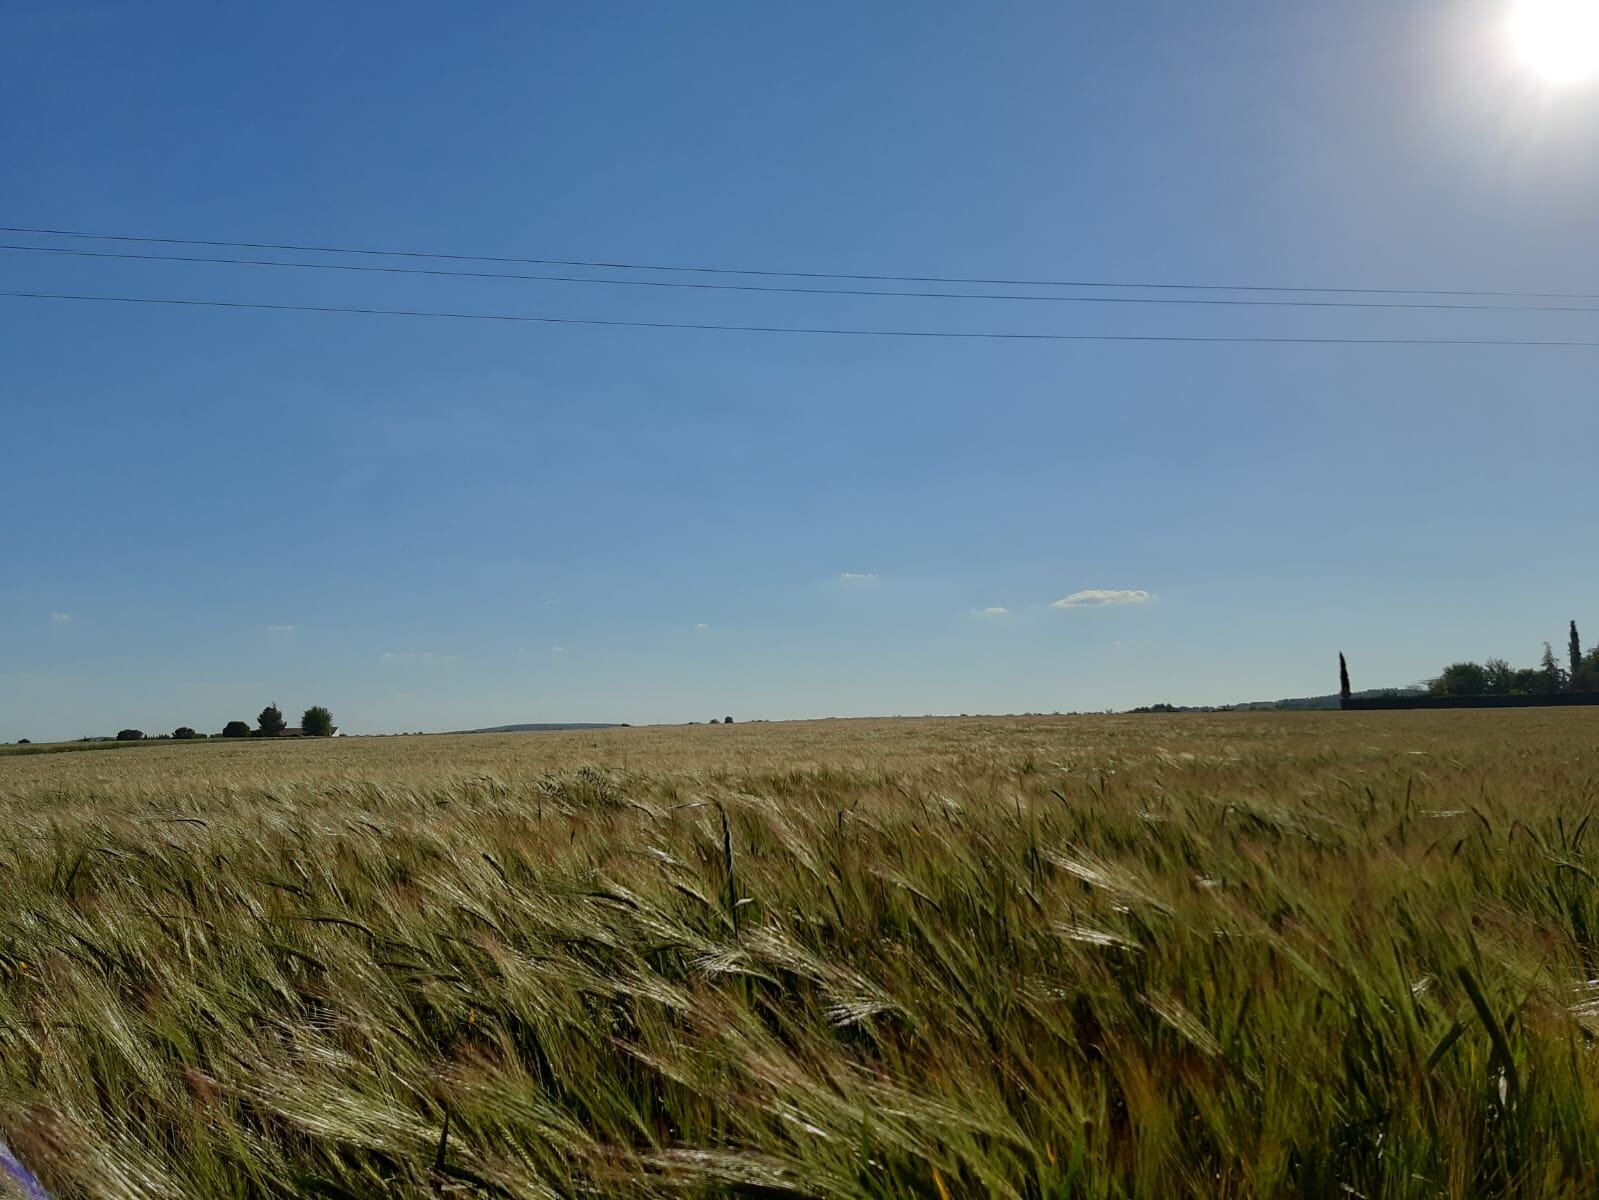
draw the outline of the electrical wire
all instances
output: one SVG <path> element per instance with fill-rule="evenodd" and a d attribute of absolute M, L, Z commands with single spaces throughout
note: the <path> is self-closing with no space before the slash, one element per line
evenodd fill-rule
<path fill-rule="evenodd" d="M 1042 302 L 1076 304 L 1398 310 L 1599 313 L 1599 306 L 1575 305 L 1258 298 L 1091 296 L 783 286 L 699 281 L 620 279 L 363 264 L 248 259 L 212 256 L 150 254 L 0 243 L 0 252 L 24 252 L 101 259 L 303 269 L 469 279 L 491 279 L 665 289 L 686 289 L 806 295 Z"/>
<path fill-rule="evenodd" d="M 1452 297 L 1494 299 L 1599 301 L 1599 293 L 1384 287 L 1347 287 L 1193 282 L 991 278 L 960 276 L 800 271 L 601 260 L 540 258 L 503 255 L 458 254 L 430 251 L 274 242 L 165 237 L 50 228 L 0 226 L 0 232 L 133 243 L 406 258 L 696 274 L 739 275 L 780 278 L 961 285 L 1204 291 L 1239 291 L 1288 294 L 1297 293 Z"/>
<path fill-rule="evenodd" d="M 523 314 L 485 313 L 348 306 L 290 304 L 161 297 L 100 295 L 27 291 L 0 291 L 0 298 L 172 306 L 324 314 L 346 314 L 576 326 L 890 338 L 1062 342 L 1232 344 L 1524 347 L 1547 348 L 1599 348 L 1599 340 L 1559 339 L 1239 335 L 1115 334 L 1077 334 L 989 331 L 957 331 L 712 323 L 563 317 Z"/>

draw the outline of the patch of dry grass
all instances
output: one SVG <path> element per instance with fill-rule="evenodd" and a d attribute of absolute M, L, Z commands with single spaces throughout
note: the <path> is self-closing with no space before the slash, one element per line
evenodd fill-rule
<path fill-rule="evenodd" d="M 848 722 L 190 746 L 0 759 L 0 1133 L 63 1195 L 138 1197 L 481 1195 L 517 1196 L 1588 1196 L 1598 1188 L 1599 1072 L 1591 1039 L 1599 1029 L 1599 835 L 1589 831 L 1599 767 L 1592 713 L 1551 711 Z"/>

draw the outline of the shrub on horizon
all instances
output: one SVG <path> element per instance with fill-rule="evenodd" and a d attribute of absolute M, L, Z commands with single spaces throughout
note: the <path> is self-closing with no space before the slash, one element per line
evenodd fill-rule
<path fill-rule="evenodd" d="M 331 711 L 323 706 L 317 705 L 309 708 L 303 713 L 301 729 L 306 736 L 321 737 L 331 737 L 334 731 Z"/>

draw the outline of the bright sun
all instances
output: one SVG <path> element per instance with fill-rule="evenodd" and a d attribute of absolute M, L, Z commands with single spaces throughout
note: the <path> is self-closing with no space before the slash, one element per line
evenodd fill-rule
<path fill-rule="evenodd" d="M 1510 31 L 1516 51 L 1523 61 L 1550 82 L 1562 84 L 1574 83 L 1599 72 L 1599 0 L 1519 0 L 1510 15 Z"/>

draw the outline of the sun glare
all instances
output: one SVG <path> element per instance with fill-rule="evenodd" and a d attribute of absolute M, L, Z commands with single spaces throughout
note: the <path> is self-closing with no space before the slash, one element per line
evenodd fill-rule
<path fill-rule="evenodd" d="M 1599 72 L 1599 0 L 1519 0 L 1510 15 L 1510 33 L 1518 56 L 1537 73 L 1552 83 L 1565 84 L 1578 82 Z"/>

